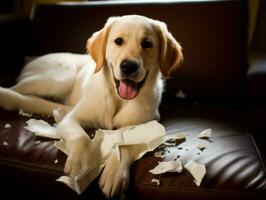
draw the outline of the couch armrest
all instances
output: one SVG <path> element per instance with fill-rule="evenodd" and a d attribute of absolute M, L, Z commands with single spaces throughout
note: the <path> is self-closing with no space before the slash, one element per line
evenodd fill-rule
<path fill-rule="evenodd" d="M 250 57 L 250 65 L 249 69 L 247 73 L 247 106 L 248 104 L 247 111 L 247 118 L 250 130 L 256 142 L 257 146 L 260 150 L 262 159 L 266 165 L 266 157 L 265 142 L 264 144 L 266 138 L 265 134 L 266 110 L 266 53 L 253 52 Z"/>
<path fill-rule="evenodd" d="M 250 65 L 249 69 L 247 73 L 247 97 L 248 119 L 250 123 L 251 123 L 253 127 L 256 127 L 256 129 L 264 129 L 265 125 L 266 117 L 266 66 L 266 57 L 265 53 L 253 52 L 250 57 Z"/>
<path fill-rule="evenodd" d="M 30 22 L 29 18 L 10 15 L 0 15 L 0 39 L 1 49 L 0 58 L 1 62 L 0 67 L 0 86 L 10 86 L 14 81 L 23 65 L 24 61 L 24 56 L 28 53 L 30 45 Z"/>
<path fill-rule="evenodd" d="M 266 55 L 262 53 L 253 53 L 251 57 L 250 58 L 250 67 L 248 71 L 247 78 L 247 94 L 248 102 L 250 106 L 266 106 L 266 59 Z"/>

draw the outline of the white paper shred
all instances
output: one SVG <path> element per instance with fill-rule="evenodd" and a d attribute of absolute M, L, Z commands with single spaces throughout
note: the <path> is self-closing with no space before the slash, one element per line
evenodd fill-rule
<path fill-rule="evenodd" d="M 156 148 L 163 142 L 165 134 L 165 130 L 163 126 L 156 121 L 152 121 L 145 124 L 138 125 L 116 130 L 103 130 L 99 129 L 96 133 L 92 141 L 91 154 L 92 152 L 92 159 L 88 166 L 83 166 L 81 171 L 78 175 L 74 177 L 66 176 L 61 176 L 56 180 L 67 185 L 79 194 L 83 192 L 86 188 L 101 172 L 105 165 L 105 161 L 112 152 L 120 159 L 120 147 L 133 145 L 130 151 L 134 151 L 134 155 L 136 155 L 135 160 L 140 159 L 147 151 L 152 151 Z M 68 155 L 67 149 L 65 143 L 63 139 L 55 143 L 56 147 Z"/>
<path fill-rule="evenodd" d="M 19 115 L 27 117 L 32 117 L 33 114 L 32 113 L 28 113 L 24 111 L 21 109 L 19 109 Z"/>
<path fill-rule="evenodd" d="M 186 97 L 185 93 L 181 90 L 180 90 L 174 95 L 178 98 L 182 98 L 181 99 L 187 98 Z"/>
<path fill-rule="evenodd" d="M 36 145 L 41 143 L 41 141 L 40 140 L 36 140 L 35 143 Z"/>
<path fill-rule="evenodd" d="M 157 151 L 154 153 L 154 157 L 161 158 L 165 158 L 164 150 L 159 150 L 161 151 Z"/>
<path fill-rule="evenodd" d="M 5 127 L 7 129 L 11 128 L 11 126 L 9 123 L 5 124 L 4 128 Z"/>
<path fill-rule="evenodd" d="M 8 146 L 8 143 L 5 141 L 2 142 L 3 146 Z"/>
<path fill-rule="evenodd" d="M 179 172 L 179 174 L 182 170 L 182 165 L 180 160 L 178 158 L 177 160 L 167 161 L 159 162 L 157 166 L 154 168 L 148 171 L 151 173 L 156 175 L 168 172 Z"/>
<path fill-rule="evenodd" d="M 204 144 L 199 144 L 198 143 L 197 148 L 202 151 L 207 148 L 206 147 Z"/>
<path fill-rule="evenodd" d="M 210 138 L 212 133 L 212 129 L 208 128 L 210 129 L 207 129 L 199 133 L 198 138 Z"/>
<path fill-rule="evenodd" d="M 54 139 L 58 139 L 61 138 L 57 135 L 56 128 L 52 126 L 47 122 L 43 120 L 29 119 L 27 122 L 26 120 L 27 126 L 23 127 L 27 130 L 35 134 L 36 136 L 50 138 Z"/>
<path fill-rule="evenodd" d="M 151 181 L 152 183 L 156 183 L 158 187 L 160 184 L 160 180 L 155 178 L 154 177 Z"/>
<path fill-rule="evenodd" d="M 156 148 L 163 142 L 165 134 L 165 129 L 161 124 L 156 121 L 151 121 L 144 124 L 138 125 L 137 126 L 120 129 L 114 131 L 110 130 L 98 130 L 94 139 L 92 140 L 97 140 L 98 137 L 104 136 L 102 141 L 101 148 L 101 152 L 109 152 L 111 147 L 115 150 L 117 158 L 120 160 L 120 154 L 118 150 L 120 146 L 134 145 L 138 145 L 138 149 L 142 149 L 136 156 L 135 160 L 140 158 L 149 151 L 153 151 Z M 134 150 L 137 151 L 139 150 Z"/>
<path fill-rule="evenodd" d="M 202 180 L 206 173 L 206 169 L 205 165 L 200 164 L 192 160 L 191 160 L 185 164 L 184 167 L 185 168 L 189 171 L 194 178 L 195 179 L 194 181 L 197 186 L 200 186 Z"/>
<path fill-rule="evenodd" d="M 167 140 L 175 140 L 178 139 L 176 140 L 187 139 L 185 138 L 189 135 L 185 132 L 180 132 L 176 134 L 167 135 Z"/>

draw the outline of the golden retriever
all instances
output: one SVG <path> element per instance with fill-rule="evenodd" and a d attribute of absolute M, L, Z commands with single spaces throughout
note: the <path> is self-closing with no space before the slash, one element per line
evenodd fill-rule
<path fill-rule="evenodd" d="M 77 175 L 87 163 L 90 158 L 89 153 L 91 141 L 83 128 L 90 127 L 112 129 L 144 123 L 151 120 L 159 118 L 158 106 L 159 106 L 163 89 L 163 81 L 162 76 L 169 77 L 171 71 L 175 69 L 183 58 L 181 47 L 169 32 L 165 23 L 142 16 L 136 15 L 127 15 L 119 17 L 110 17 L 104 27 L 89 38 L 87 45 L 88 54 L 82 55 L 67 53 L 57 53 L 45 55 L 35 59 L 26 65 L 19 76 L 17 84 L 9 89 L 0 87 L 0 106 L 8 110 L 15 110 L 22 109 L 32 113 L 53 115 L 58 122 L 57 129 L 58 133 L 66 140 L 69 156 L 66 161 L 64 170 L 67 175 Z M 99 181 L 100 188 L 107 197 L 112 197 L 127 189 L 129 181 L 129 167 L 132 162 L 132 156 L 128 148 L 121 148 L 121 158 L 119 162 L 112 153 L 108 159 Z"/>

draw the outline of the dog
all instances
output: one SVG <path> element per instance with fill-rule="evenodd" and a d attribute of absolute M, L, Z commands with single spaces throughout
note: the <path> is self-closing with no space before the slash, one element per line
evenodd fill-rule
<path fill-rule="evenodd" d="M 54 53 L 41 56 L 28 63 L 22 70 L 16 85 L 10 88 L 0 87 L 0 106 L 7 110 L 15 110 L 22 109 L 31 113 L 53 115 L 58 122 L 57 131 L 66 142 L 69 155 L 66 161 L 64 171 L 67 175 L 76 176 L 89 161 L 89 152 L 92 141 L 86 133 L 83 128 L 88 127 L 110 129 L 115 129 L 131 125 L 141 124 L 160 117 L 158 109 L 164 87 L 164 77 L 168 78 L 173 70 L 183 61 L 182 48 L 168 30 L 164 22 L 138 15 L 127 15 L 117 17 L 110 17 L 103 28 L 95 33 L 88 39 L 87 46 L 88 54 Z M 104 194 L 109 198 L 118 195 L 126 190 L 129 184 L 129 169 L 134 157 L 129 148 L 123 147 L 121 151 L 121 158 L 120 162 L 112 153 L 109 157 L 99 179 L 99 185 Z"/>

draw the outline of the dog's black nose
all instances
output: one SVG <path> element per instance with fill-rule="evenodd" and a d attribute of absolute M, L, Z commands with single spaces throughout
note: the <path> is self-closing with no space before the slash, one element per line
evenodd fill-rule
<path fill-rule="evenodd" d="M 129 76 L 130 75 L 134 73 L 138 70 L 139 66 L 139 64 L 135 61 L 129 60 L 125 60 L 123 61 L 122 61 L 120 65 L 120 69 L 123 75 Z"/>

